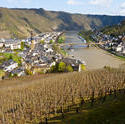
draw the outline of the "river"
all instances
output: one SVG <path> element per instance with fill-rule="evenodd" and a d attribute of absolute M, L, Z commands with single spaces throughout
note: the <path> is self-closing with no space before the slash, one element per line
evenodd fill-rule
<path fill-rule="evenodd" d="M 76 45 L 72 47 L 72 50 L 67 50 L 67 52 L 68 52 L 70 56 L 74 56 L 74 58 L 79 59 L 83 61 L 85 61 L 87 69 L 90 70 L 95 69 L 99 69 L 105 67 L 103 66 L 108 66 L 116 68 L 120 67 L 121 65 L 125 63 L 125 61 L 123 61 L 114 56 L 107 52 L 99 48 L 91 47 L 87 48 L 86 46 L 82 46 Z M 84 38 L 83 40 L 79 38 L 79 35 L 78 37 L 77 32 L 66 32 L 65 37 L 66 35 L 66 39 L 65 43 L 82 43 L 84 42 Z"/>

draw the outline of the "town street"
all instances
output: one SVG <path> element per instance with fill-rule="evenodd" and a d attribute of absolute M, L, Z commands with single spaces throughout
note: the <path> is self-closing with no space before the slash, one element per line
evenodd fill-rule
<path fill-rule="evenodd" d="M 84 62 L 88 65 L 87 66 L 86 65 L 87 69 L 91 70 L 92 69 L 99 69 L 104 67 L 105 66 L 116 67 L 116 68 L 125 63 L 125 61 L 123 61 L 114 56 L 103 50 L 99 48 L 92 47 L 88 48 L 77 46 L 78 47 L 76 47 L 72 50 L 68 50 L 68 53 L 72 56 L 74 56 L 74 58 L 79 59 L 83 61 L 86 61 Z M 72 43 L 76 42 L 80 43 L 80 42 L 82 43 L 83 41 L 79 38 L 78 37 L 77 32 L 66 32 L 66 43 L 68 43 L 72 42 L 70 43 L 74 42 Z"/>

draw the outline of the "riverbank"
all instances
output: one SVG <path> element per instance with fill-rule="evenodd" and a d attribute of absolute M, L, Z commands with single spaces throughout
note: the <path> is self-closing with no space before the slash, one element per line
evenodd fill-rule
<path fill-rule="evenodd" d="M 118 58 L 125 61 L 125 56 L 124 56 L 119 53 L 113 52 L 115 51 L 107 50 L 100 45 L 98 45 L 99 48 L 111 54 L 112 55 L 113 55 Z"/>
<path fill-rule="evenodd" d="M 105 51 L 98 48 L 86 48 L 82 49 L 76 50 L 75 51 L 68 53 L 71 54 L 74 56 L 76 57 L 74 58 L 81 59 L 83 61 L 85 61 L 87 65 L 86 66 L 88 70 L 97 69 L 103 68 L 105 66 L 109 66 L 115 68 L 119 68 L 120 66 L 121 65 L 125 63 L 125 61 L 123 61 L 117 58 L 112 56 L 108 53 Z"/>
<path fill-rule="evenodd" d="M 97 47 L 92 47 L 88 48 L 75 48 L 72 50 L 68 50 L 68 54 L 71 56 L 75 56 L 73 57 L 82 61 L 85 61 L 87 70 L 100 69 L 105 67 L 103 66 L 109 66 L 113 68 L 117 68 L 121 67 L 121 65 L 125 63 L 125 61 L 122 60 L 112 55 L 106 51 L 103 50 Z M 68 32 L 66 35 L 66 42 L 69 43 L 73 43 L 75 42 L 82 43 L 82 42 L 78 37 L 77 33 Z"/>

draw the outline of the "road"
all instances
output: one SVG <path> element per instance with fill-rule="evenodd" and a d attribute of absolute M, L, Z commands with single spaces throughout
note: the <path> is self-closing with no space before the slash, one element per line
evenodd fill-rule
<path fill-rule="evenodd" d="M 125 63 L 125 61 L 123 61 L 114 56 L 107 52 L 99 48 L 92 47 L 88 48 L 79 47 L 75 48 L 74 46 L 74 51 L 69 50 L 68 52 L 69 54 L 74 56 L 76 58 L 86 62 L 87 66 L 87 68 L 88 70 L 97 69 L 103 68 L 104 66 L 108 66 L 116 68 L 120 67 L 121 65 Z M 81 39 L 79 39 L 77 33 L 75 32 L 67 32 L 66 35 L 66 43 L 74 43 L 79 42 L 77 43 L 82 43 Z"/>

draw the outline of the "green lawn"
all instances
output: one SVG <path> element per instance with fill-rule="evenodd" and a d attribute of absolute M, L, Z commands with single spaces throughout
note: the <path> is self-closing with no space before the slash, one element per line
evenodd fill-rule
<path fill-rule="evenodd" d="M 113 104 L 111 101 L 111 103 L 100 106 L 99 107 L 88 110 L 83 110 L 81 113 L 72 115 L 68 115 L 67 118 L 62 121 L 63 124 L 79 124 L 77 123 L 82 124 L 125 124 L 125 102 L 115 102 L 117 103 L 113 102 Z"/>
<path fill-rule="evenodd" d="M 2 55 L 2 60 L 1 58 L 0 62 L 2 62 L 6 60 L 12 59 L 19 64 L 21 64 L 21 57 L 18 56 L 18 53 L 0 53 L 1 57 Z"/>

